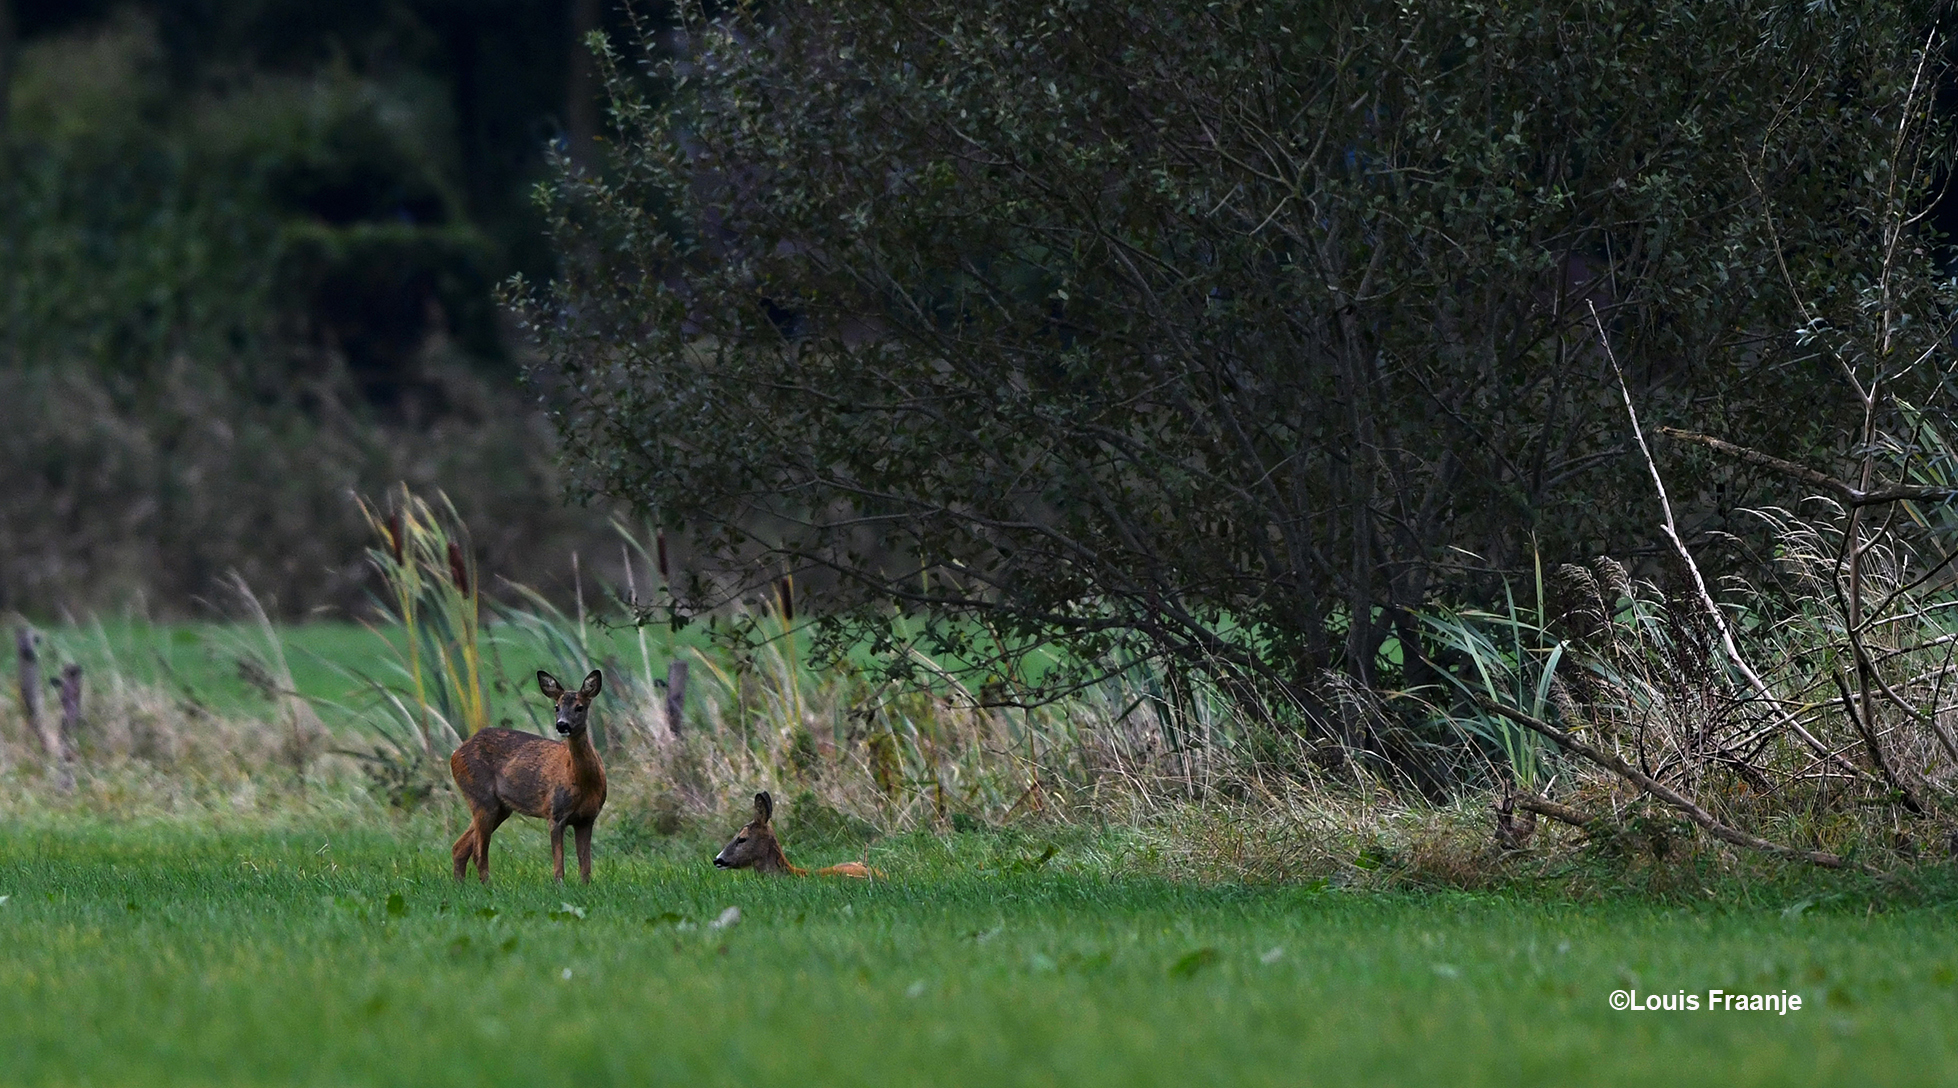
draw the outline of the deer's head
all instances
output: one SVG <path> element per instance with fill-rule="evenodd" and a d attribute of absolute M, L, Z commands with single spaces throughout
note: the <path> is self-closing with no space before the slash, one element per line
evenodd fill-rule
<path fill-rule="evenodd" d="M 714 859 L 714 866 L 725 869 L 757 868 L 764 872 L 787 869 L 787 863 L 771 826 L 772 800 L 768 792 L 756 793 L 754 801 L 754 819 L 742 828 Z"/>
<path fill-rule="evenodd" d="M 592 701 L 602 688 L 602 675 L 597 669 L 589 673 L 580 688 L 568 692 L 557 679 L 548 672 L 540 670 L 537 674 L 540 691 L 555 703 L 556 716 L 555 727 L 559 734 L 568 737 L 579 735 L 587 729 L 589 709 Z"/>

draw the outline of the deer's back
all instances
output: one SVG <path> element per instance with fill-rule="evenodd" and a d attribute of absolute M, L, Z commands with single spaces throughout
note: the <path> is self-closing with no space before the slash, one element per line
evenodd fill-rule
<path fill-rule="evenodd" d="M 814 876 L 837 876 L 864 879 L 880 878 L 884 875 L 881 871 L 871 868 L 860 862 L 847 862 L 816 870 Z"/>

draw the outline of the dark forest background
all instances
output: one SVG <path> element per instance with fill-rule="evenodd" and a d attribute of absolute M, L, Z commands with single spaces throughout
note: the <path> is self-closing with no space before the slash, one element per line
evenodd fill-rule
<path fill-rule="evenodd" d="M 487 572 L 566 592 L 576 551 L 587 566 L 619 553 L 608 506 L 568 504 L 558 441 L 524 372 L 529 346 L 494 293 L 515 274 L 541 285 L 574 271 L 634 283 L 548 220 L 539 185 L 566 201 L 554 148 L 574 167 L 631 179 L 637 144 L 601 145 L 607 93 L 583 38 L 600 29 L 622 50 L 623 70 L 658 86 L 671 12 L 594 0 L 359 0 L 350 3 L 0 0 L 0 585 L 0 607 L 44 616 L 131 603 L 181 614 L 234 568 L 289 616 L 360 601 L 367 529 L 352 498 L 399 482 L 448 493 L 473 533 Z M 1633 368 L 1634 386 L 1671 420 L 1824 464 L 1847 451 L 1846 405 L 1798 343 L 1767 264 L 1706 259 L 1651 280 L 1674 294 L 1699 292 L 1710 306 L 1652 319 L 1653 358 Z M 1482 569 L 1525 578 L 1541 545 L 1553 562 L 1607 552 L 1635 561 L 1660 554 L 1638 464 L 1625 459 L 1622 427 L 1585 373 L 1579 399 L 1600 424 L 1564 451 L 1584 472 L 1559 489 L 1469 472 L 1495 491 L 1472 496 L 1437 474 L 1436 493 L 1457 495 L 1448 525 L 1491 524 L 1460 539 Z M 1583 119 L 1586 64 L 1611 59 L 1626 81 L 1596 103 L 1668 119 L 1667 94 L 1699 103 L 1693 72 L 1639 52 L 1670 24 L 1656 17 L 1620 32 L 1594 26 L 1519 38 L 1537 76 L 1489 94 L 1521 96 L 1546 148 Z M 1693 257 L 1759 241 L 1716 237 L 1720 215 L 1742 235 L 1763 223 L 1723 137 L 1658 145 L 1681 163 L 1623 207 L 1581 210 L 1559 244 L 1595 264 L 1587 223 L 1617 216 Z M 1750 524 L 1736 510 L 1795 499 L 1774 475 L 1732 462 L 1672 457 L 1685 518 L 1701 546 L 1728 548 Z M 573 487 L 698 527 L 712 510 L 681 516 L 686 497 L 727 508 L 694 465 L 672 475 L 673 495 L 603 473 L 633 468 L 643 433 L 587 465 Z M 1095 95 L 1096 80 L 1141 85 L 1072 54 L 1020 60 L 971 86 L 1030 106 L 1048 64 Z M 1785 168 L 1815 191 L 1782 196 L 1818 224 L 1818 254 L 1862 252 L 1823 175 L 1794 155 Z M 891 122 L 820 129 L 818 151 L 875 172 L 907 129 Z M 670 373 L 634 385 L 658 403 L 626 405 L 628 419 L 666 434 L 692 430 Z M 1237 554 L 1208 544 L 1269 512 L 1186 507 L 1204 555 Z M 1596 154 L 1627 156 L 1626 170 L 1654 171 L 1631 128 L 1605 108 Z M 1396 604 L 1417 609 L 1441 583 L 1407 576 L 1407 557 L 1383 556 Z M 1434 358 L 1431 316 L 1382 315 L 1380 327 L 1409 330 L 1408 359 Z M 1480 165 L 1434 189 L 1446 214 L 1455 193 L 1512 191 Z M 1466 163 L 1496 131 L 1455 125 L 1436 154 Z M 816 66 L 788 64 L 776 104 L 807 103 Z M 1100 30 L 1146 46 L 1150 28 L 1174 23 L 1168 11 Z M 777 291 L 752 323 L 765 349 L 785 326 Z M 1518 387 L 1575 370 L 1519 354 Z M 748 262 L 716 259 L 734 299 L 752 294 Z M 1581 307 L 1561 308 L 1557 344 L 1588 342 Z M 1190 314 L 1161 314 L 1169 329 L 1216 318 L 1217 287 Z M 1449 580 L 1450 593 L 1497 599 L 1500 582 Z M 1234 32 L 1197 28 L 1228 70 Z M 745 568 L 763 581 L 808 563 L 793 556 Z M 756 454 L 742 427 L 721 428 L 736 462 Z M 954 260 L 1004 243 L 947 237 Z M 1874 42 L 1882 35 L 1845 16 L 1843 42 Z M 1855 71 L 1853 48 L 1800 46 Z M 1410 408 L 1414 439 L 1447 428 Z M 1461 389 L 1492 397 L 1501 385 L 1469 373 Z M 800 34 L 830 33 L 820 18 L 786 17 Z M 565 360 L 547 349 L 549 382 L 562 380 Z M 1526 183 L 1545 167 L 1532 159 L 1510 171 Z M 684 339 L 697 333 L 697 315 L 666 330 Z M 1949 198 L 1927 224 L 1948 231 Z M 932 480 L 961 495 L 979 481 Z M 793 404 L 767 406 L 767 419 L 790 418 Z M 1207 55 L 1171 59 L 1206 72 Z M 1523 411 L 1517 441 L 1538 433 Z"/>
<path fill-rule="evenodd" d="M 0 563 L 0 608 L 47 615 L 144 602 L 151 610 L 182 615 L 234 568 L 289 616 L 358 601 L 366 530 L 352 495 L 376 495 L 395 481 L 447 493 L 474 532 L 486 571 L 551 588 L 570 578 L 570 552 L 618 554 L 605 510 L 565 505 L 546 427 L 492 289 L 513 272 L 548 281 L 556 268 L 532 194 L 553 144 L 580 158 L 592 147 L 603 105 L 582 36 L 624 17 L 596 0 L 451 0 L 58 2 L 0 2 Z"/>
<path fill-rule="evenodd" d="M 47 619 L 138 604 L 158 616 L 189 615 L 234 572 L 284 619 L 361 606 L 373 532 L 357 500 L 395 487 L 451 498 L 485 579 L 442 546 L 379 564 L 463 601 L 498 576 L 566 601 L 625 553 L 612 518 L 630 518 L 660 576 L 646 618 L 744 617 L 727 637 L 813 626 L 808 663 L 878 660 L 887 687 L 915 682 L 1021 710 L 1125 678 L 1159 713 L 1190 798 L 1198 753 L 1240 744 L 1250 767 L 1367 766 L 1442 797 L 1462 781 L 1498 782 L 1527 801 L 1559 775 L 1550 745 L 1734 842 L 1834 865 L 1842 860 L 1725 829 L 1691 798 L 1774 796 L 1782 814 L 1894 803 L 1919 816 L 1948 803 L 1958 758 L 1949 684 L 1958 550 L 1958 278 L 1951 273 L 1954 71 L 1948 5 L 1735 0 L 1427 5 L 1184 0 L 1140 8 L 1047 0 L 780 0 L 740 6 L 426 0 L 79 3 L 0 0 L 0 609 Z"/>

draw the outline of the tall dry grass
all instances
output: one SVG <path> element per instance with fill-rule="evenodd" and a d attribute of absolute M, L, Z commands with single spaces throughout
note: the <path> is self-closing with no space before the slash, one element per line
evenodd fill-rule
<path fill-rule="evenodd" d="M 1524 867 L 1595 857 L 1659 866 L 1732 857 L 1648 793 L 1487 711 L 1498 702 L 1572 731 L 1753 834 L 1873 862 L 1945 854 L 1958 775 L 1958 590 L 1904 540 L 1864 548 L 1863 591 L 1882 604 L 1850 639 L 1834 567 L 1843 543 L 1829 518 L 1767 513 L 1781 544 L 1775 586 L 1729 585 L 1727 606 L 1774 694 L 1762 700 L 1733 671 L 1698 598 L 1604 560 L 1542 574 L 1503 611 L 1438 610 L 1426 619 L 1434 656 L 1455 686 L 1395 694 L 1326 680 L 1325 703 L 1352 720 L 1427 729 L 1455 778 L 1438 798 L 1365 751 L 1328 761 L 1322 747 L 1237 712 L 1224 694 L 1140 660 L 1114 663 L 1101 681 L 1054 703 L 1009 707 L 1011 691 L 972 692 L 952 671 L 907 647 L 904 670 L 868 656 L 812 666 L 805 625 L 774 595 L 719 617 L 717 640 L 641 623 L 664 589 L 649 546 L 626 534 L 627 588 L 594 586 L 570 614 L 521 585 L 486 594 L 454 517 L 401 492 L 390 509 L 369 507 L 382 597 L 374 620 L 389 649 L 373 661 L 344 664 L 350 697 L 324 700 L 295 690 L 283 634 L 240 579 L 230 583 L 231 653 L 267 695 L 263 712 L 217 712 L 167 688 L 135 682 L 113 665 L 91 675 L 74 790 L 62 792 L 24 728 L 16 700 L 0 702 L 0 812 L 83 811 L 117 815 L 463 818 L 449 787 L 445 757 L 471 731 L 489 724 L 544 728 L 533 672 L 608 674 L 595 716 L 613 790 L 604 825 L 625 839 L 733 827 L 758 789 L 776 794 L 790 835 L 855 838 L 987 828 L 1126 827 L 1128 869 L 1168 876 L 1481 885 Z M 1521 824 L 1522 808 L 1490 814 L 1521 794 L 1560 805 L 1583 826 Z M 691 667 L 686 712 L 676 731 L 666 717 L 665 667 L 677 659 Z M 1880 716 L 1858 721 L 1857 683 L 1881 692 Z M 628 652 L 599 634 L 633 623 Z M 1871 663 L 1868 682 L 1854 675 L 1858 651 Z"/>

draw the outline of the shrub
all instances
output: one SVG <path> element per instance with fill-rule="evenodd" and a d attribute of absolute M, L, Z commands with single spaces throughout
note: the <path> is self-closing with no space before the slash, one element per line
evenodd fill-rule
<path fill-rule="evenodd" d="M 1889 171 L 1900 130 L 1934 158 L 1942 147 L 1913 96 L 1930 8 L 1683 2 L 1622 8 L 1564 4 L 1094 4 L 852 1 L 749 9 L 690 27 L 691 54 L 667 67 L 648 41 L 657 94 L 620 55 L 608 54 L 618 132 L 606 172 L 565 171 L 549 192 L 563 275 L 526 308 L 578 482 L 685 529 L 693 553 L 683 606 L 705 608 L 789 574 L 823 607 L 838 644 L 921 645 L 1025 692 L 1063 690 L 1081 676 L 1030 656 L 1058 640 L 1088 669 L 1134 653 L 1209 676 L 1227 698 L 1379 752 L 1397 743 L 1342 715 L 1330 673 L 1373 687 L 1428 685 L 1420 612 L 1438 600 L 1493 605 L 1536 550 L 1546 563 L 1651 544 L 1650 502 L 1591 313 L 1603 315 L 1639 399 L 1656 416 L 1826 458 L 1846 452 L 1858 412 L 1796 334 L 1815 303 L 1844 318 L 1884 252 L 1871 202 L 1907 207 L 1925 199 L 1935 170 Z M 1927 258 L 1887 266 L 1893 288 L 1923 296 L 1936 272 Z M 1727 505 L 1786 489 L 1727 471 L 1725 494 Z"/>

